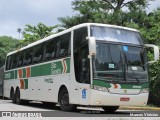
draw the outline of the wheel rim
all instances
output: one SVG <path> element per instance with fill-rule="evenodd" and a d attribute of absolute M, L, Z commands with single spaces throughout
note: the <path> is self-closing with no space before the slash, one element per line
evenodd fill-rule
<path fill-rule="evenodd" d="M 61 104 L 64 106 L 68 106 L 69 104 L 69 97 L 67 93 L 66 93 L 62 96 L 61 100 Z"/>

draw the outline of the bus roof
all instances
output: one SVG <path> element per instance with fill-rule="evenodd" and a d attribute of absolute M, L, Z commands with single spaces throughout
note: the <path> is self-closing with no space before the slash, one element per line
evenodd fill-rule
<path fill-rule="evenodd" d="M 140 32 L 138 30 L 130 28 L 120 26 L 107 24 L 97 23 L 83 23 L 78 25 L 77 25 L 63 31 L 49 36 L 47 37 L 32 43 L 26 46 L 11 52 L 6 55 L 8 56 L 18 52 L 34 46 L 44 42 L 55 37 L 62 35 L 75 29 L 82 28 L 80 27 L 84 27 L 87 26 L 85 27 L 93 25 L 94 26 L 101 26 L 114 28 L 123 29 L 135 32 Z"/>

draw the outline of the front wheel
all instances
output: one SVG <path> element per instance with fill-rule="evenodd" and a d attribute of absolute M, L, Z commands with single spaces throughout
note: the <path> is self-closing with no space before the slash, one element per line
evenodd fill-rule
<path fill-rule="evenodd" d="M 64 89 L 60 92 L 59 99 L 60 108 L 65 111 L 72 111 L 76 109 L 76 106 L 71 104 L 69 104 L 69 95 L 67 90 L 65 89 Z"/>
<path fill-rule="evenodd" d="M 105 106 L 103 107 L 102 107 L 105 112 L 108 113 L 113 113 L 120 107 L 118 106 Z"/>

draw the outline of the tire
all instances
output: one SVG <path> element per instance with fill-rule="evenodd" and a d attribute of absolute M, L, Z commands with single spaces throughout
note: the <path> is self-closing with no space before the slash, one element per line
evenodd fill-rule
<path fill-rule="evenodd" d="M 16 101 L 14 91 L 12 88 L 10 94 L 12 101 L 12 103 L 16 103 Z"/>
<path fill-rule="evenodd" d="M 21 104 L 23 103 L 23 100 L 20 99 L 20 91 L 21 90 L 17 89 L 15 94 L 15 98 L 16 104 L 20 105 Z"/>
<path fill-rule="evenodd" d="M 60 108 L 64 111 L 72 111 L 76 109 L 76 105 L 69 104 L 69 95 L 67 89 L 62 89 L 60 92 L 59 96 L 59 100 Z"/>
<path fill-rule="evenodd" d="M 102 107 L 105 112 L 108 113 L 113 113 L 120 107 L 118 106 L 105 106 L 103 107 Z"/>

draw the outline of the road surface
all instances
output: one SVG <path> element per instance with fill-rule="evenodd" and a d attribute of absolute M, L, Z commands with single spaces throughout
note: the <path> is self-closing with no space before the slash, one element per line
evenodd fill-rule
<path fill-rule="evenodd" d="M 23 118 L 31 117 L 38 118 L 36 119 L 40 120 L 44 117 L 48 119 L 51 119 L 51 117 L 57 118 L 55 117 L 60 117 L 66 120 L 66 117 L 75 117 L 80 119 L 80 118 L 84 117 L 87 119 L 91 119 L 92 116 L 94 118 L 91 120 L 93 120 L 97 118 L 102 118 L 103 120 L 106 116 L 107 118 L 111 117 L 115 117 L 122 118 L 122 119 L 125 117 L 134 117 L 138 118 L 142 117 L 144 120 L 144 117 L 148 116 L 147 118 L 151 117 L 157 120 L 157 118 L 160 120 L 160 111 L 145 111 L 137 110 L 139 111 L 127 110 L 118 110 L 114 113 L 110 114 L 105 113 L 101 108 L 97 108 L 79 107 L 76 111 L 72 112 L 66 112 L 62 111 L 58 105 L 54 106 L 46 106 L 39 102 L 32 102 L 27 105 L 17 105 L 12 103 L 11 100 L 4 100 L 0 99 L 0 119 L 3 118 L 11 117 L 18 118 L 25 117 Z"/>

